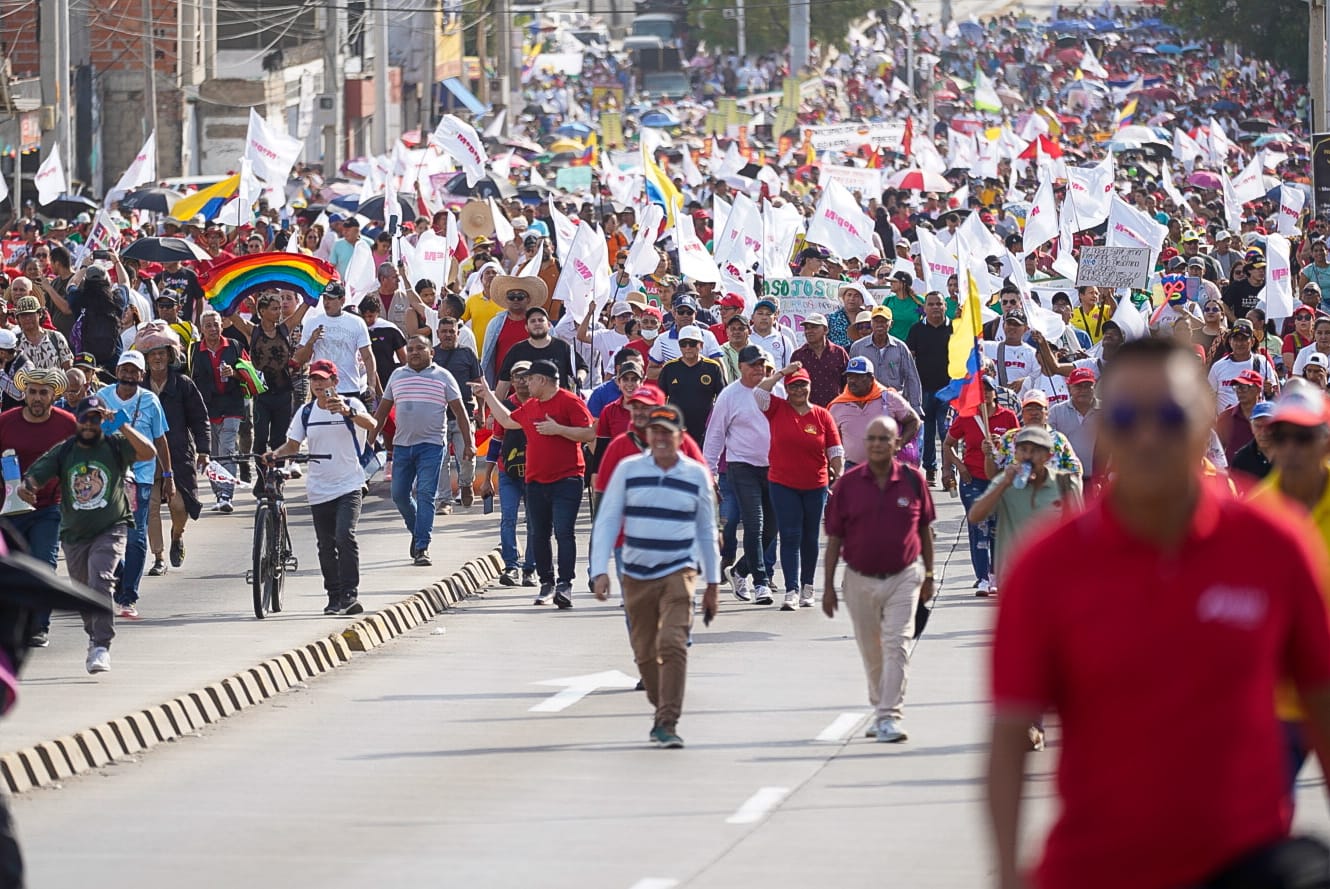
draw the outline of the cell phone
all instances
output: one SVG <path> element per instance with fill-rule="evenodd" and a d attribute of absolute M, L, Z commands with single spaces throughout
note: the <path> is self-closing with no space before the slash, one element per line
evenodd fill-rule
<path fill-rule="evenodd" d="M 101 260 L 112 260 L 112 255 L 110 251 L 102 249 L 98 249 L 93 251 L 92 255 L 94 259 Z"/>
<path fill-rule="evenodd" d="M 493 513 L 494 507 L 494 499 L 493 495 L 482 497 L 483 510 L 483 514 L 488 515 Z"/>

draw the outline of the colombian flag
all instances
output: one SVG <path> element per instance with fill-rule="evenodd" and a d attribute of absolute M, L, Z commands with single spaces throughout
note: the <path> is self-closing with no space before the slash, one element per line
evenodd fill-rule
<path fill-rule="evenodd" d="M 236 174 L 180 200 L 172 209 L 171 218 L 181 221 L 187 222 L 196 215 L 201 215 L 208 220 L 212 220 L 227 202 L 238 195 L 240 184 L 240 175 Z"/>
<path fill-rule="evenodd" d="M 1124 105 L 1117 113 L 1117 128 L 1121 129 L 1132 124 L 1137 107 L 1138 101 L 1133 98 Z"/>
<path fill-rule="evenodd" d="M 663 207 L 666 213 L 666 226 L 674 226 L 676 213 L 683 208 L 683 197 L 666 174 L 656 162 L 644 145 L 642 149 L 643 164 L 646 191 L 649 201 Z"/>
<path fill-rule="evenodd" d="M 952 402 L 960 416 L 973 416 L 979 413 L 983 400 L 980 345 L 982 338 L 981 300 L 977 280 L 962 266 L 967 294 L 953 323 L 948 348 L 948 372 L 952 383 L 936 394 L 939 399 Z"/>
<path fill-rule="evenodd" d="M 570 166 L 595 166 L 597 162 L 596 157 L 597 143 L 596 134 L 593 133 L 589 135 L 586 147 L 582 154 L 572 159 L 569 163 Z"/>

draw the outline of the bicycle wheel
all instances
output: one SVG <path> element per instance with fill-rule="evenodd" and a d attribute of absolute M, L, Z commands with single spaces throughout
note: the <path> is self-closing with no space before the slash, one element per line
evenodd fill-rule
<path fill-rule="evenodd" d="M 270 587 L 269 608 L 272 613 L 279 613 L 282 609 L 282 598 L 288 562 L 291 552 L 291 544 L 287 522 L 286 512 L 284 506 L 278 506 L 276 513 L 276 521 L 277 529 L 274 539 L 280 542 L 275 549 L 273 561 L 273 577 Z"/>
<path fill-rule="evenodd" d="M 256 618 L 264 619 L 271 610 L 271 602 L 272 578 L 277 540 L 274 517 L 269 506 L 261 504 L 256 511 L 254 531 L 252 578 L 253 605 Z"/>

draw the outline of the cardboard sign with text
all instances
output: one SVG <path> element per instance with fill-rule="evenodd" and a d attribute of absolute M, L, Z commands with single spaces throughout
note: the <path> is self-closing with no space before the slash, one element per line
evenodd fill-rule
<path fill-rule="evenodd" d="M 1139 289 L 1145 287 L 1150 277 L 1150 249 L 1146 247 L 1101 246 L 1081 248 L 1077 277 L 1075 282 L 1077 287 L 1088 286 L 1107 287 L 1113 289 Z"/>

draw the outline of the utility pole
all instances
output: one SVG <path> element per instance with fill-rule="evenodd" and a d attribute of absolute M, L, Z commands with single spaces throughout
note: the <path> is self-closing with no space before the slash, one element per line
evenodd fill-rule
<path fill-rule="evenodd" d="M 70 19 L 69 0 L 58 0 L 58 37 L 61 72 L 61 101 L 58 111 L 58 130 L 62 148 L 65 156 L 62 160 L 68 175 L 72 180 L 72 173 L 76 168 L 73 163 L 74 151 L 74 142 L 72 130 L 73 99 L 71 85 L 71 73 L 73 69 L 71 62 Z"/>
<path fill-rule="evenodd" d="M 1326 132 L 1327 110 L 1327 24 L 1326 19 L 1327 9 L 1326 0 L 1309 0 L 1309 83 L 1311 94 L 1311 110 L 1310 131 L 1314 133 Z"/>
<path fill-rule="evenodd" d="M 740 65 L 743 65 L 746 58 L 746 25 L 744 0 L 736 0 L 737 47 Z"/>
<path fill-rule="evenodd" d="M 69 160 L 72 158 L 70 76 L 71 71 L 69 43 L 69 0 L 42 0 L 40 11 L 42 26 L 41 40 L 43 47 L 50 47 L 52 52 L 42 52 L 41 69 L 43 104 L 49 105 L 54 113 L 53 129 L 43 132 L 43 142 L 49 137 L 60 144 L 62 155 L 60 159 L 68 171 L 74 170 Z"/>
<path fill-rule="evenodd" d="M 154 38 L 151 0 L 142 0 L 142 9 L 144 33 L 143 38 L 144 42 L 145 90 L 144 94 L 145 104 L 145 117 L 143 125 L 143 139 L 147 139 L 148 135 L 156 130 L 157 116 L 155 63 L 155 42 Z"/>
<path fill-rule="evenodd" d="M 790 75 L 797 76 L 808 65 L 808 52 L 810 25 L 810 12 L 811 0 L 790 0 L 790 31 L 791 53 Z"/>
<path fill-rule="evenodd" d="M 480 71 L 479 98 L 481 102 L 487 105 L 492 103 L 491 81 L 488 74 L 489 60 L 488 42 L 489 38 L 489 29 L 493 7 L 493 0 L 484 0 L 484 4 L 479 8 L 475 34 L 477 60 Z"/>
<path fill-rule="evenodd" d="M 319 98 L 321 110 L 329 114 L 331 121 L 322 127 L 324 176 L 337 176 L 344 147 L 344 122 L 345 108 L 343 75 L 344 59 L 345 7 L 337 4 L 327 4 L 322 10 L 324 38 L 323 88 Z M 330 110 L 322 106 L 332 104 Z"/>
<path fill-rule="evenodd" d="M 374 11 L 374 51 L 375 55 L 374 72 L 375 103 L 374 124 L 372 136 L 372 150 L 374 154 L 381 155 L 387 153 L 389 145 L 388 132 L 388 42 L 388 15 L 384 0 L 380 0 Z"/>

